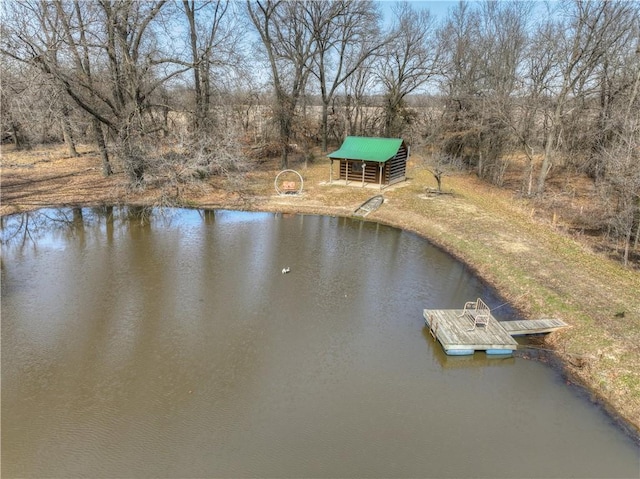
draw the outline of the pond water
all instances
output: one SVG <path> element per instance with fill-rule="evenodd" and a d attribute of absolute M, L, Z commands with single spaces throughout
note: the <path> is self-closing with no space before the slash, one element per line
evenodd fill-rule
<path fill-rule="evenodd" d="M 519 357 L 488 360 L 482 352 L 467 358 L 447 357 L 426 331 L 421 311 L 425 308 L 459 308 L 465 301 L 482 296 L 500 319 L 511 319 L 515 314 L 461 264 L 416 235 L 373 223 L 330 217 L 220 211 L 105 209 L 46 210 L 2 219 L 2 477 L 509 477 L 639 477 L 639 448 L 605 414 L 546 365 Z"/>

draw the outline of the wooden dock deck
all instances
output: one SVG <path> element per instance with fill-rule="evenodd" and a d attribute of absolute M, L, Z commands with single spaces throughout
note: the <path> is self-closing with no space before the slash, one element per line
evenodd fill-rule
<path fill-rule="evenodd" d="M 424 309 L 423 314 L 425 323 L 433 337 L 440 342 L 447 355 L 469 355 L 477 351 L 485 351 L 487 355 L 502 355 L 511 354 L 519 345 L 511 336 L 548 333 L 569 326 L 562 321 L 557 319 L 548 319 L 499 322 L 491 313 L 486 325 L 482 326 L 478 325 L 474 327 L 474 319 L 470 311 L 458 310 L 436 310 Z"/>
<path fill-rule="evenodd" d="M 488 354 L 501 355 L 510 354 L 517 349 L 518 344 L 507 331 L 502 328 L 497 320 L 491 314 L 486 325 L 474 327 L 474 321 L 472 316 L 463 310 L 431 310 L 425 309 L 423 313 L 426 325 L 428 326 L 433 337 L 439 341 L 448 355 L 467 355 L 472 354 L 476 351 L 484 351 Z"/>

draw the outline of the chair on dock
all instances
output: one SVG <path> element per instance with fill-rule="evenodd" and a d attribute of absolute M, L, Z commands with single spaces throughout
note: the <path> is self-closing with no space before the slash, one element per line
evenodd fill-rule
<path fill-rule="evenodd" d="M 486 327 L 489 321 L 490 315 L 490 309 L 482 299 L 479 298 L 475 301 L 469 301 L 465 303 L 463 311 L 460 315 L 460 317 L 470 317 L 473 322 L 473 326 L 470 330 L 474 329 L 478 326 Z"/>

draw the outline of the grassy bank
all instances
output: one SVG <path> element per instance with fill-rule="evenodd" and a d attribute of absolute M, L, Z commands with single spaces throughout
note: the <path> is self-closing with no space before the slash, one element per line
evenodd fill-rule
<path fill-rule="evenodd" d="M 515 201 L 511 196 L 483 185 L 474 178 L 461 177 L 451 179 L 450 184 L 456 192 L 455 197 L 421 202 L 417 192 L 403 191 L 398 200 L 400 210 L 411 212 L 399 222 L 391 211 L 380 211 L 381 218 L 386 222 L 413 229 L 440 245 L 472 267 L 528 318 L 559 317 L 573 327 L 546 337 L 547 346 L 554 349 L 560 357 L 569 377 L 587 387 L 598 401 L 619 414 L 637 431 L 640 426 L 640 275 L 590 251 L 580 244 L 555 230 L 551 225 L 539 223 L 530 219 L 528 203 Z M 419 216 L 428 216 L 432 222 L 426 224 L 420 220 Z"/>
<path fill-rule="evenodd" d="M 543 347 L 555 350 L 569 379 L 583 385 L 601 403 L 637 435 L 640 428 L 640 274 L 596 253 L 568 236 L 551 224 L 532 217 L 532 205 L 506 191 L 491 187 L 466 174 L 445 178 L 444 188 L 454 191 L 451 195 L 425 196 L 425 187 L 436 185 L 428 171 L 412 166 L 409 171 L 409 181 L 384 191 L 385 204 L 367 218 L 416 232 L 445 249 L 472 268 L 527 318 L 559 317 L 573 326 L 548 336 Z M 166 190 L 147 188 L 144 192 L 127 189 L 125 176 L 120 173 L 108 178 L 100 176 L 99 161 L 88 148 L 83 158 L 65 159 L 54 149 L 28 153 L 5 152 L 2 157 L 2 215 L 45 206 L 130 203 L 165 204 L 173 199 Z M 270 167 L 250 174 L 242 182 L 229 185 L 217 178 L 206 184 L 180 185 L 175 189 L 180 204 L 197 207 L 213 207 L 339 215 L 350 215 L 357 206 L 379 191 L 350 186 L 328 185 L 329 167 L 323 160 L 306 168 L 302 165 L 293 165 L 305 178 L 305 191 L 300 197 L 275 195 L 273 181 L 278 170 Z"/>

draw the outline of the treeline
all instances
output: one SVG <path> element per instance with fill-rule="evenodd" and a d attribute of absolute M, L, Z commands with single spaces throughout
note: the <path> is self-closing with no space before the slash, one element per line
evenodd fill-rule
<path fill-rule="evenodd" d="M 97 144 L 104 174 L 110 175 L 117 160 L 134 184 L 143 184 L 152 171 L 168 167 L 186 177 L 204 177 L 253 167 L 252 157 L 275 153 L 286 168 L 292 148 L 303 151 L 338 143 L 347 135 L 403 136 L 415 146 L 424 146 L 439 164 L 450 162 L 475 169 L 479 177 L 500 186 L 511 157 L 517 152 L 522 158 L 522 194 L 543 196 L 550 173 L 565 167 L 589 174 L 603 199 L 602 224 L 611 235 L 625 241 L 625 260 L 640 240 L 640 6 L 637 2 L 575 0 L 554 2 L 494 1 L 454 3 L 445 18 L 438 18 L 410 3 L 382 4 L 365 0 L 310 1 L 306 0 L 215 1 L 177 0 L 18 0 L 3 3 L 0 38 L 2 107 L 0 115 L 3 139 L 23 148 L 31 143 L 64 140 L 73 156 L 77 140 Z"/>

